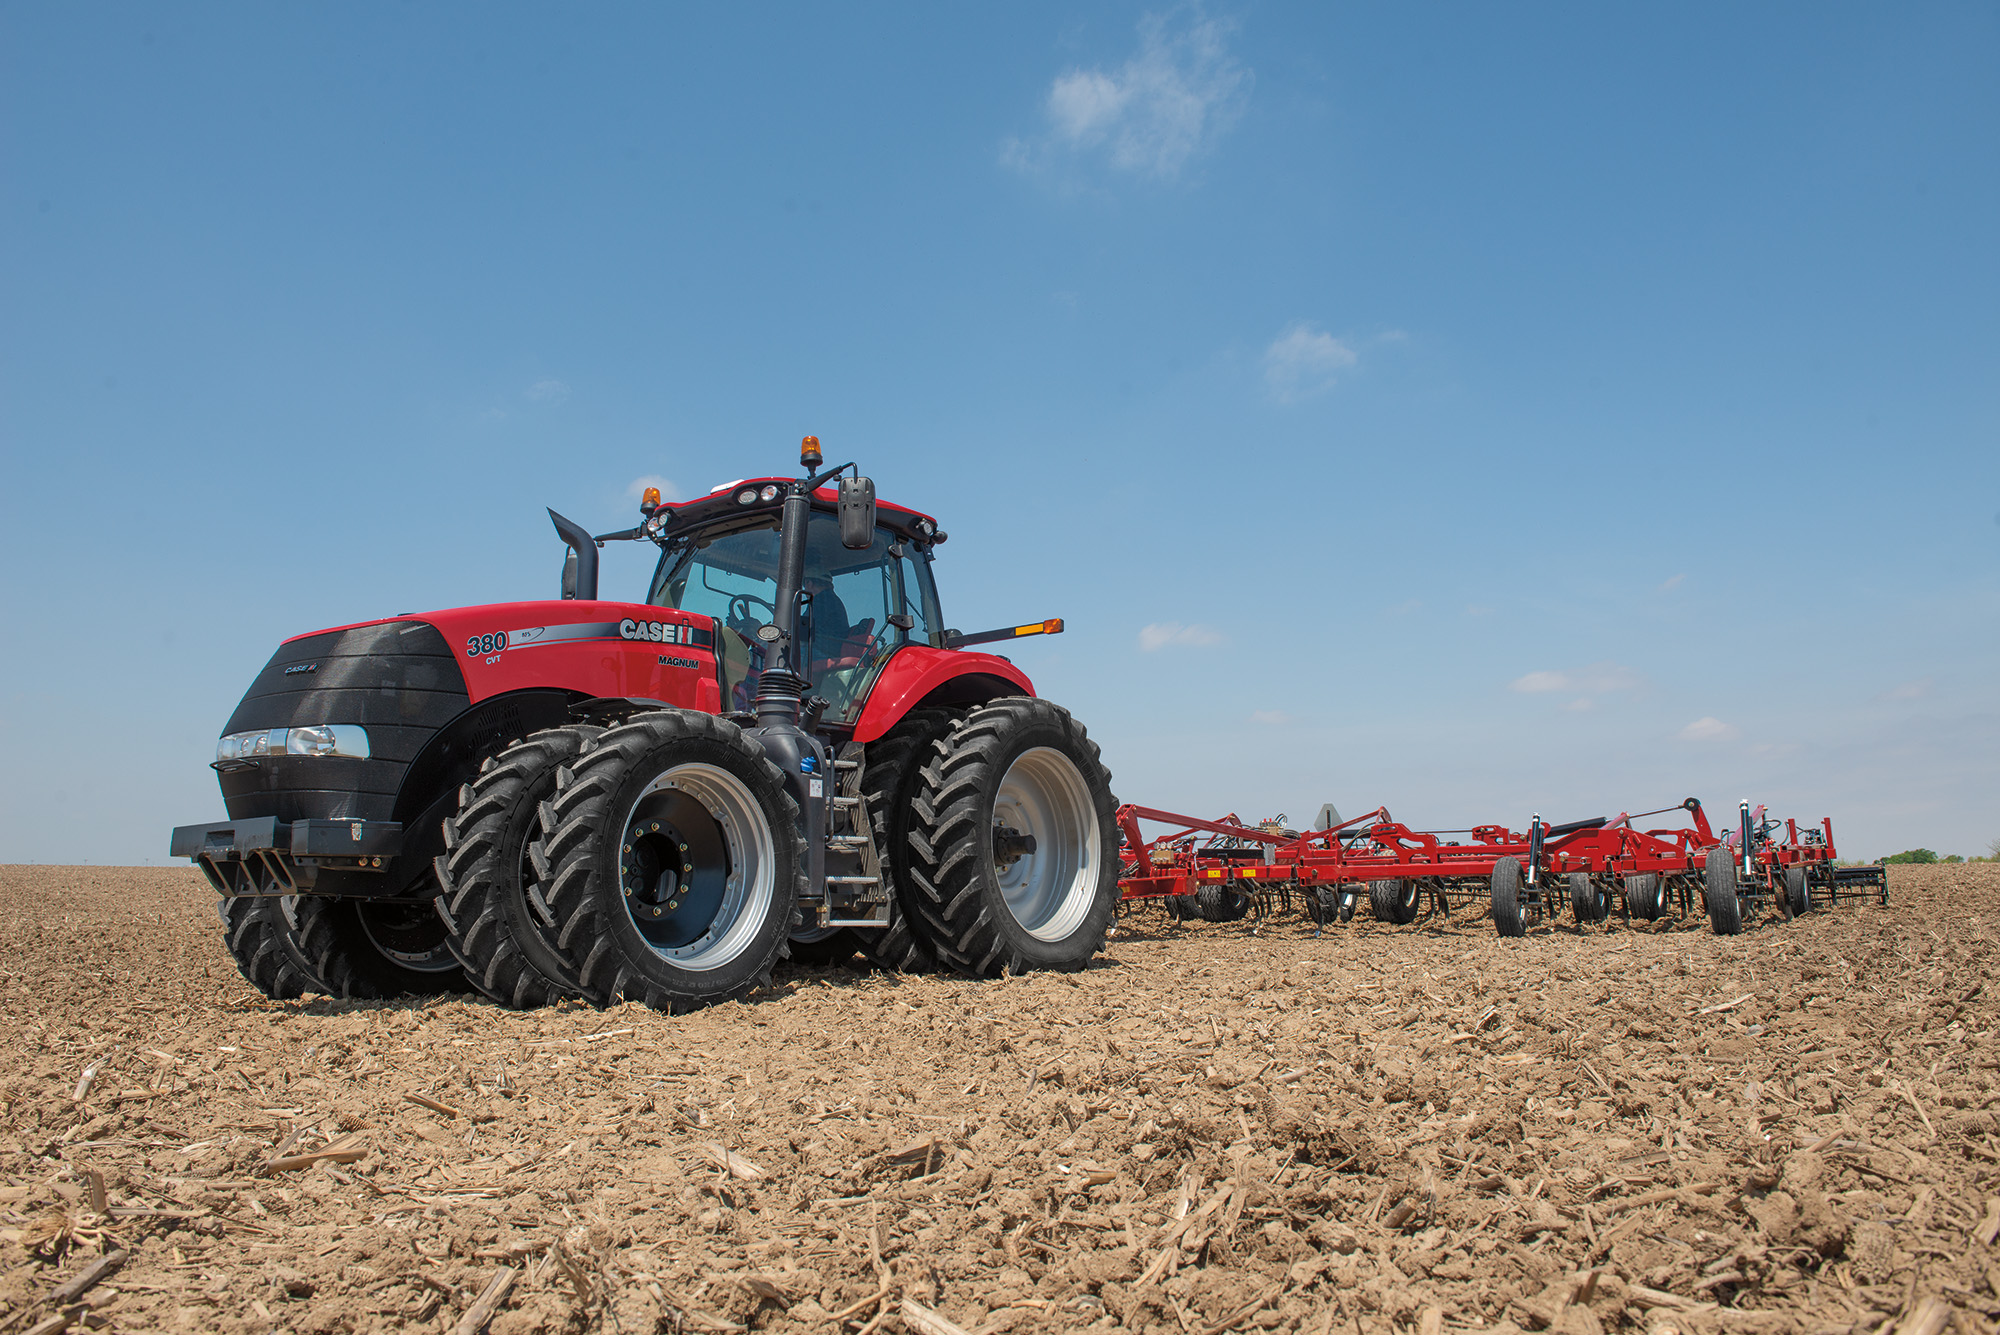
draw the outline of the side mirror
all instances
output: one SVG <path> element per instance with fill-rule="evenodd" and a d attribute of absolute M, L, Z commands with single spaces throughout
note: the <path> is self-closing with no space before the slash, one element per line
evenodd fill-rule
<path fill-rule="evenodd" d="M 866 550 L 873 544 L 876 519 L 875 487 L 871 479 L 864 477 L 841 478 L 839 485 L 837 503 L 842 545 L 849 550 Z"/>

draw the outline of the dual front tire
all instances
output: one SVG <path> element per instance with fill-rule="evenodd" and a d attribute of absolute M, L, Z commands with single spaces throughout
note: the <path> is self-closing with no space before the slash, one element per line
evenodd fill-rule
<path fill-rule="evenodd" d="M 550 871 L 547 894 L 557 941 L 577 959 L 577 993 L 598 1006 L 633 999 L 663 1011 L 680 1012 L 744 996 L 766 983 L 794 928 L 807 871 L 799 811 L 777 768 L 739 728 L 711 715 L 672 711 L 645 715 L 606 732 L 564 769 L 565 781 L 544 814 L 543 856 Z"/>
<path fill-rule="evenodd" d="M 582 724 L 537 732 L 485 762 L 477 779 L 462 793 L 459 811 L 443 827 L 447 851 L 437 859 L 436 869 L 443 890 L 434 907 L 448 930 L 452 950 L 473 986 L 496 1001 L 514 1008 L 533 1008 L 576 994 L 580 985 L 577 959 L 562 945 L 548 895 L 549 867 L 540 843 L 542 806 L 555 796 L 562 766 L 573 761 L 605 730 Z"/>
<path fill-rule="evenodd" d="M 342 1000 L 383 999 L 403 995 L 429 995 L 466 990 L 467 982 L 427 901 L 339 899 L 277 895 L 223 899 L 217 908 L 225 929 L 225 943 L 244 978 L 267 997 L 289 1000 L 314 992 Z"/>

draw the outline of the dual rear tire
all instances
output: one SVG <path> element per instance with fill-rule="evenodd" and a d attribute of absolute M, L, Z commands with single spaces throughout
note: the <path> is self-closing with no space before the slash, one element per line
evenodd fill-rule
<path fill-rule="evenodd" d="M 972 710 L 940 738 L 918 773 L 899 877 L 902 909 L 941 964 L 984 977 L 1037 969 L 1076 971 L 1101 949 L 1117 908 L 1118 840 L 1108 773 L 1082 725 L 1061 708 L 1037 697 L 1007 697 Z"/>

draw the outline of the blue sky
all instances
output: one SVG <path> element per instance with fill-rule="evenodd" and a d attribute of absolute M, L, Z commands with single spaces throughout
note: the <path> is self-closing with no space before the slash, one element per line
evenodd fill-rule
<path fill-rule="evenodd" d="M 647 478 L 682 494 L 787 465 L 806 431 L 950 530 L 938 567 L 949 622 L 967 630 L 1060 614 L 1070 631 L 1014 655 L 1101 742 L 1121 799 L 1200 812 L 1308 817 L 1324 800 L 1439 827 L 1752 799 L 1797 817 L 1833 816 L 1842 852 L 1985 851 L 2000 811 L 2000 13 L 1991 5 L 1019 5 L 990 7 L 22 6 L 0 10 L 0 487 L 10 651 L 0 662 L 0 861 L 162 862 L 170 825 L 221 817 L 208 761 L 221 723 L 279 638 L 349 619 L 553 593 L 562 556 L 540 507 L 623 527 Z M 609 553 L 605 589 L 640 595 L 647 562 L 635 549 Z"/>

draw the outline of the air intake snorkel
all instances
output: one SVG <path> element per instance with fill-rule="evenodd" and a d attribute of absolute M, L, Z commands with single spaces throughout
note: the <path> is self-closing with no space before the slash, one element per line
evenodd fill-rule
<path fill-rule="evenodd" d="M 551 509 L 547 510 L 556 530 L 570 549 L 565 561 L 562 579 L 562 598 L 589 601 L 597 600 L 599 558 L 596 541 L 584 528 Z"/>

